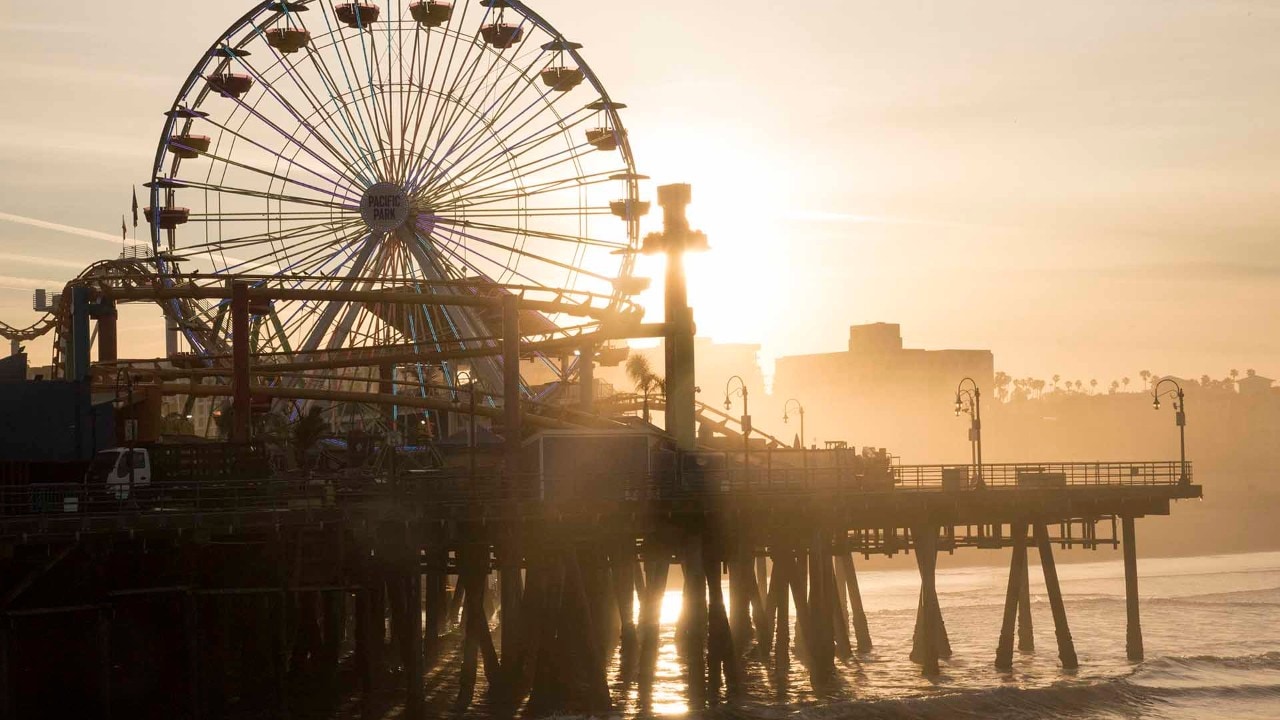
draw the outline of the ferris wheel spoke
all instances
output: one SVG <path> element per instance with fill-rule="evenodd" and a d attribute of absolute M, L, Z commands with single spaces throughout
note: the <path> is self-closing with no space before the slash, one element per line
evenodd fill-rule
<path fill-rule="evenodd" d="M 335 102 L 342 104 L 348 112 L 348 116 L 358 127 L 364 139 L 367 152 L 366 161 L 376 177 L 377 173 L 376 161 L 378 144 L 369 136 L 369 127 L 372 123 L 365 117 L 368 107 L 367 103 L 361 101 L 357 92 L 357 85 L 353 82 L 354 64 L 344 61 L 344 53 L 348 57 L 346 41 L 341 29 L 334 26 L 330 18 L 337 13 L 334 4 L 328 0 L 328 10 L 321 8 L 320 14 L 324 19 L 327 35 L 332 40 L 330 45 L 347 88 L 347 93 L 342 93 L 338 88 L 337 81 L 322 53 L 318 51 L 307 53 L 317 65 L 317 69 L 323 66 L 323 73 L 328 79 L 329 90 Z M 340 99 L 349 94 L 355 99 L 349 107 Z M 355 137 L 355 128 L 351 132 Z M 339 45 L 344 49 L 340 52 Z"/>
<path fill-rule="evenodd" d="M 331 76 L 321 70 L 314 58 L 319 52 L 309 45 L 306 53 L 312 60 L 312 66 L 330 96 L 330 102 L 325 102 L 302 79 L 296 62 L 292 58 L 283 57 L 282 62 L 288 69 L 288 75 L 300 92 L 312 106 L 318 123 L 328 128 L 333 140 L 339 144 L 342 148 L 330 147 L 330 152 L 336 157 L 343 158 L 345 163 L 358 175 L 357 180 L 365 185 L 374 184 L 373 175 L 365 174 L 364 168 L 357 170 L 357 166 L 363 165 L 372 170 L 368 165 L 366 152 L 360 148 L 359 139 L 350 124 L 349 117 L 344 114 L 341 119 L 346 128 L 339 127 L 334 116 L 343 108 L 343 103 L 337 100 L 336 86 L 330 87 Z M 335 105 L 335 112 L 325 111 L 331 102 Z"/>
<path fill-rule="evenodd" d="M 486 246 L 498 248 L 529 259 L 564 270 L 582 274 L 606 282 L 612 282 L 613 279 L 587 269 L 576 267 L 567 263 L 532 252 L 515 245 L 507 246 L 490 239 L 466 232 L 456 228 L 451 228 L 452 233 L 467 239 Z M 537 237 L 538 235 L 522 229 L 507 228 L 503 231 L 516 236 L 530 236 Z M 476 223 L 471 223 L 452 221 L 447 222 L 442 220 L 439 224 L 476 229 Z M 483 229 L 495 229 L 491 227 Z"/>
<path fill-rule="evenodd" d="M 278 231 L 268 231 L 247 236 L 226 239 L 185 246 L 183 252 L 198 252 L 240 248 L 277 240 L 295 240 L 313 236 L 318 237 L 340 233 L 344 230 L 359 225 L 363 225 L 362 220 L 332 221 L 312 224 L 290 229 L 286 232 Z"/>
<path fill-rule="evenodd" d="M 486 206 L 507 201 L 523 200 L 545 194 L 573 189 L 580 189 L 615 181 L 615 177 L 619 170 L 612 170 L 603 172 L 569 178 L 564 178 L 511 188 L 509 181 L 499 181 L 469 193 L 446 198 L 433 199 L 429 201 L 432 207 L 439 213 L 453 212 L 471 214 L 472 208 L 479 208 L 482 212 L 487 210 Z"/>
<path fill-rule="evenodd" d="M 274 100 L 306 129 L 309 135 L 324 147 L 338 161 L 349 166 L 354 163 L 354 159 L 332 145 L 328 137 L 324 134 L 307 118 L 311 117 L 288 100 L 264 74 L 245 57 L 238 56 L 235 61 L 253 77 Z M 313 105 L 312 111 L 319 110 L 306 92 L 301 89 L 301 85 L 294 75 L 293 68 L 283 55 L 277 52 L 280 59 L 277 64 L 285 69 L 283 75 L 288 75 L 298 87 L 304 98 Z M 260 37 L 265 36 L 261 28 L 254 26 Z M 323 114 L 319 117 L 323 120 Z"/>
<path fill-rule="evenodd" d="M 516 72 L 516 79 L 501 102 L 501 106 L 483 116 L 488 119 L 487 127 L 491 128 L 491 134 L 497 139 L 495 143 L 499 158 L 503 153 L 514 152 L 514 146 L 503 140 L 521 131 L 549 110 L 558 119 L 548 127 L 566 131 L 564 120 L 555 109 L 556 104 L 570 93 L 557 93 L 551 89 L 539 90 L 528 74 L 542 57 L 538 55 L 525 70 Z M 471 143 L 448 167 L 441 170 L 440 175 L 448 177 L 458 177 L 464 174 L 455 168 L 484 145 L 480 144 L 485 137 L 483 133 L 476 133 Z M 531 102 L 500 126 L 496 122 L 506 117 L 508 113 L 526 93 L 527 89 L 533 89 Z M 584 108 L 570 113 L 570 117 L 586 110 Z M 526 118 L 514 128 L 510 126 L 522 118 Z M 538 112 L 528 113 L 536 108 Z M 482 116 L 477 114 L 476 121 Z M 520 88 L 521 82 L 526 87 Z"/>
<path fill-rule="evenodd" d="M 281 267 L 277 264 L 268 265 L 267 261 L 272 260 L 279 264 L 281 251 L 275 244 L 274 236 L 270 242 L 258 241 L 250 243 L 222 245 L 216 252 L 221 255 L 226 266 L 214 273 L 216 275 L 245 274 L 253 274 L 253 271 L 266 270 L 266 274 L 287 274 L 291 269 Z M 234 258 L 224 255 L 227 249 L 243 249 L 265 245 L 268 249 L 257 256 L 249 259 L 242 259 Z M 330 242 L 320 246 L 320 251 L 334 243 Z M 310 240 L 314 241 L 317 237 L 313 236 Z"/>
<path fill-rule="evenodd" d="M 518 279 L 524 284 L 545 289 L 549 289 L 544 283 L 514 268 L 508 267 L 490 256 L 471 247 L 464 248 L 461 242 L 454 240 L 448 240 L 434 231 L 430 234 L 438 240 L 435 247 L 452 257 L 475 273 L 477 277 L 481 278 L 492 284 L 497 284 L 502 282 L 506 279 L 501 277 L 495 279 L 466 258 L 465 255 L 473 255 L 502 270 L 506 274 Z"/>
<path fill-rule="evenodd" d="M 392 147 L 393 123 L 389 107 L 390 101 L 389 93 L 370 92 L 367 97 L 373 109 L 378 134 L 379 151 L 387 151 L 382 158 L 386 178 L 392 178 L 394 173 L 390 151 Z M 381 77 L 380 65 L 377 61 L 376 30 L 368 30 L 368 42 L 360 41 L 360 50 L 365 62 L 369 87 L 373 89 L 386 87 L 386 83 Z M 375 81 L 375 67 L 378 71 L 379 78 Z M 385 130 L 385 138 L 381 133 Z M 381 96 L 382 102 L 378 102 Z"/>
<path fill-rule="evenodd" d="M 359 204 L 341 204 L 317 199 L 258 190 L 234 187 L 226 185 L 207 184 L 194 181 L 184 180 L 183 183 L 193 189 L 205 190 L 210 192 L 269 200 L 285 203 L 310 206 L 335 210 L 359 212 Z"/>
<path fill-rule="evenodd" d="M 525 143 L 517 149 L 513 148 L 493 156 L 491 160 L 481 167 L 468 168 L 469 175 L 455 174 L 455 181 L 464 181 L 468 186 L 486 182 L 504 176 L 508 173 L 521 176 L 532 173 L 543 172 L 563 162 L 574 162 L 597 152 L 590 143 L 568 144 L 566 148 L 530 159 L 526 157 L 553 140 L 573 143 L 565 138 L 572 126 L 559 126 L 559 132 L 553 132 L 544 139 Z M 518 160 L 523 164 L 513 166 Z"/>
<path fill-rule="evenodd" d="M 593 152 L 590 145 L 569 148 L 507 169 L 505 174 L 499 169 L 484 177 L 471 179 L 468 184 L 473 185 L 479 183 L 489 182 L 492 184 L 479 188 L 476 192 L 485 192 L 514 183 L 520 188 L 520 194 L 524 193 L 524 188 L 520 181 L 527 176 L 545 173 L 563 164 L 574 163 Z M 576 174 L 566 180 L 570 182 L 582 176 Z"/>
<path fill-rule="evenodd" d="M 445 64 L 444 75 L 440 75 L 440 68 L 444 55 L 446 40 L 442 40 L 438 45 L 430 77 L 421 93 L 415 107 L 416 115 L 413 125 L 413 137 L 409 147 L 417 148 L 420 134 L 423 129 L 423 123 L 426 118 L 428 105 L 432 106 L 431 120 L 422 138 L 424 142 L 429 142 L 444 101 L 445 96 L 432 93 L 427 88 L 437 88 L 437 76 L 441 79 L 440 86 L 445 83 L 454 60 L 462 32 L 452 31 L 453 42 L 450 46 L 448 62 Z M 463 3 L 460 26 L 464 23 L 470 3 Z M 401 184 L 406 184 L 408 175 L 408 165 L 399 177 Z M 473 48 L 474 43 L 468 43 L 468 56 Z M 446 31 L 442 34 L 447 37 L 451 34 Z M 428 40 L 433 33 L 427 32 Z"/>
<path fill-rule="evenodd" d="M 324 335 L 337 317 L 341 309 L 341 303 L 334 301 L 329 301 L 325 305 L 310 333 L 302 345 L 302 352 L 307 353 L 314 352 L 319 346 L 323 339 Z M 355 286 L 356 282 L 353 278 L 359 277 L 364 273 L 364 269 L 374 251 L 378 245 L 373 235 L 367 235 L 361 242 L 361 247 L 355 254 L 351 271 L 345 280 L 340 284 L 339 289 L 344 292 L 349 291 Z"/>
<path fill-rule="evenodd" d="M 593 114 L 584 108 L 576 111 L 565 117 L 557 116 L 555 121 L 517 142 L 505 145 L 499 144 L 485 153 L 473 159 L 464 166 L 457 167 L 467 156 L 462 157 L 447 174 L 459 181 L 468 180 L 473 173 L 482 175 L 490 171 L 505 160 L 519 157 L 549 142 L 564 138 L 566 134 L 591 119 Z M 539 112 L 511 131 L 511 135 L 521 131 L 543 114 Z"/>
<path fill-rule="evenodd" d="M 494 58 L 490 70 L 490 75 L 500 63 L 506 62 L 508 70 L 514 70 L 512 81 L 497 99 L 493 100 L 487 111 L 471 112 L 472 118 L 457 136 L 453 143 L 438 161 L 442 164 L 460 149 L 460 144 L 469 138 L 468 149 L 486 136 L 478 130 L 485 118 L 500 119 L 522 94 L 515 91 L 533 87 L 528 74 L 541 59 L 545 51 L 534 55 L 528 64 L 522 69 L 499 55 Z M 486 84 L 477 82 L 466 98 L 457 103 L 455 113 L 442 137 L 452 131 L 454 125 L 462 116 L 464 108 L 481 108 L 490 101 L 490 97 L 499 85 L 496 81 L 489 84 L 484 96 L 477 104 L 476 95 Z M 546 92 L 535 92 L 530 107 L 545 99 L 551 91 L 549 88 Z M 448 167 L 441 171 L 448 174 Z M 487 126 L 492 127 L 491 121 Z M 500 108 L 494 112 L 493 108 Z"/>
<path fill-rule="evenodd" d="M 371 130 L 373 134 L 370 144 L 376 166 L 380 156 L 380 152 L 386 143 L 382 136 L 375 92 L 361 98 L 356 92 L 356 83 L 353 79 L 365 74 L 370 85 L 373 85 L 371 65 L 367 61 L 368 55 L 364 40 L 364 34 L 371 31 L 364 28 L 357 28 L 356 33 L 366 60 L 364 71 L 358 66 L 348 41 L 350 33 L 337 29 L 334 49 L 348 85 L 356 99 L 356 108 L 361 117 L 367 133 Z M 327 24 L 331 24 L 330 15 L 336 15 L 336 4 L 331 0 L 326 0 L 329 10 L 323 13 Z M 385 173 L 386 167 L 378 167 Z"/>
<path fill-rule="evenodd" d="M 436 219 L 436 224 L 464 228 L 479 232 L 492 232 L 568 243 L 576 245 L 585 245 L 612 250 L 622 249 L 628 246 L 622 243 L 616 243 L 585 237 L 534 229 L 513 227 L 490 223 L 477 222 L 465 219 L 445 218 Z"/>
<path fill-rule="evenodd" d="M 471 98 L 484 84 L 484 75 L 479 82 L 473 83 L 476 71 L 490 54 L 496 56 L 490 73 L 500 57 L 499 53 L 490 53 L 475 43 L 471 43 L 444 97 L 448 99 L 449 103 L 440 102 L 429 126 L 427 141 L 433 144 L 432 152 L 423 166 L 432 167 L 442 160 L 438 152 L 446 145 L 447 139 L 459 116 L 470 104 L 462 98 Z M 413 187 L 420 179 L 414 173 L 405 183 Z M 492 7 L 486 12 L 485 19 L 491 14 Z M 448 70 L 453 68 L 446 68 L 446 81 L 448 78 Z M 455 43 L 461 35 L 455 36 Z M 476 51 L 472 60 L 472 50 Z"/>
<path fill-rule="evenodd" d="M 358 203 L 358 198 L 337 191 L 354 191 L 354 187 L 341 176 L 335 178 L 324 175 L 313 169 L 264 146 L 236 131 L 214 121 L 210 121 L 212 125 L 219 128 L 236 139 L 242 140 L 291 165 L 306 171 L 325 181 L 334 185 L 334 189 L 328 190 L 274 171 L 264 169 L 233 160 L 213 151 L 202 153 L 203 156 L 229 167 L 234 167 L 265 176 L 336 198 Z M 210 167 L 210 177 L 214 170 Z"/>
<path fill-rule="evenodd" d="M 353 116 L 353 109 L 342 99 L 352 92 L 349 87 L 347 93 L 343 93 L 322 54 L 319 50 L 309 49 L 307 55 L 314 70 L 335 108 L 331 116 L 338 115 L 346 129 L 345 144 L 349 143 L 357 156 L 359 165 L 363 168 L 359 172 L 362 181 L 367 185 L 372 184 L 377 175 L 377 169 L 373 162 L 373 154 L 372 143 L 368 137 L 367 132 L 363 132 L 363 124 Z M 317 102 L 322 107 L 327 107 L 329 103 Z M 358 126 L 362 131 L 357 131 Z"/>
<path fill-rule="evenodd" d="M 306 170 L 317 176 L 330 182 L 340 182 L 345 180 L 344 186 L 354 187 L 353 183 L 348 179 L 345 172 L 320 156 L 303 142 L 289 133 L 259 112 L 252 106 L 238 98 L 234 98 L 236 103 L 248 113 L 259 120 L 286 140 L 327 168 L 335 173 L 337 180 L 325 176 L 313 169 L 289 159 L 280 153 L 272 150 L 234 130 L 215 122 L 213 124 L 236 137 L 245 141 L 261 149 L 279 159 Z M 217 158 L 227 163 L 243 167 L 248 167 L 240 163 L 234 163 L 224 158 Z M 260 171 L 266 174 L 283 179 L 283 177 L 267 171 Z M 211 153 L 208 157 L 217 157 Z"/>

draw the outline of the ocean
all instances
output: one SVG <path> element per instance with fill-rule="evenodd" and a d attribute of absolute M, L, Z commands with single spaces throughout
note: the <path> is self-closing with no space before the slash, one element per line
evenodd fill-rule
<path fill-rule="evenodd" d="M 1007 567 L 945 568 L 947 557 L 940 558 L 938 591 L 955 656 L 943 662 L 941 675 L 927 680 L 908 658 L 919 586 L 913 557 L 899 557 L 902 569 L 865 570 L 859 575 L 875 651 L 837 666 L 843 681 L 836 690 L 815 695 L 802 664 L 793 661 L 789 686 L 780 689 L 760 663 L 750 664 L 747 699 L 709 709 L 705 716 L 770 720 L 786 718 L 902 718 L 907 719 L 978 718 L 1221 719 L 1280 718 L 1280 553 L 1139 560 L 1142 619 L 1147 661 L 1134 664 L 1126 659 L 1123 567 L 1118 552 L 1098 551 L 1099 562 L 1060 563 L 1059 570 L 1070 626 L 1080 661 L 1079 671 L 1065 672 L 1059 666 L 1053 624 L 1034 552 L 1031 578 L 1036 652 L 1016 655 L 1013 673 L 1001 673 L 992 666 L 1001 623 Z M 643 716 L 676 717 L 689 714 L 674 643 L 680 593 L 670 592 L 664 605 L 662 650 L 652 709 Z M 623 716 L 641 716 L 633 689 L 613 686 Z"/>

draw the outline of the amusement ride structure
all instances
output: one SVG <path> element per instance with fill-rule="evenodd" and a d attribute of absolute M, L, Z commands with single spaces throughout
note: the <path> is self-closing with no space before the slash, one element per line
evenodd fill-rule
<path fill-rule="evenodd" d="M 454 409 L 460 372 L 481 386 L 488 412 L 504 405 L 511 390 L 530 403 L 564 402 L 572 384 L 575 404 L 590 409 L 591 358 L 612 340 L 663 333 L 663 327 L 640 327 L 643 310 L 632 301 L 649 283 L 633 275 L 635 256 L 641 251 L 640 220 L 651 206 L 639 197 L 641 180 L 617 104 L 580 54 L 582 49 L 521 2 L 502 0 L 453 4 L 439 0 L 387 5 L 308 0 L 261 3 L 218 38 L 188 75 L 167 113 L 148 183 L 150 243 L 117 259 L 96 263 L 69 284 L 58 307 L 30 328 L 0 327 L 0 336 L 19 342 L 54 333 L 54 376 L 73 375 L 73 288 L 85 288 L 97 326 L 98 359 L 108 380 L 119 375 L 114 302 L 155 302 L 165 313 L 167 363 L 142 362 L 168 395 L 230 395 L 236 349 L 233 289 L 241 286 L 251 295 L 246 338 L 252 393 L 301 410 L 300 401 L 365 399 L 369 405 L 394 405 L 396 397 L 422 408 Z M 523 376 L 503 378 L 503 300 L 514 304 Z"/>

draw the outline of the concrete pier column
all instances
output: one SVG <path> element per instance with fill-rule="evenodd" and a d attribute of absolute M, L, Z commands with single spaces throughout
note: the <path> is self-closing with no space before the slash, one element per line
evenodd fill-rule
<path fill-rule="evenodd" d="M 1144 658 L 1144 647 L 1139 608 L 1135 518 L 1125 516 L 1122 520 L 1122 538 L 1125 572 L 1127 620 L 1126 645 L 1128 659 L 1132 662 L 1141 662 Z"/>
<path fill-rule="evenodd" d="M 852 555 L 848 553 L 842 553 L 838 559 L 844 570 L 844 578 L 846 585 L 856 640 L 857 652 L 861 654 L 870 652 L 873 646 L 868 623 L 860 592 L 856 569 Z"/>
<path fill-rule="evenodd" d="M 668 551 L 647 542 L 645 546 L 645 591 L 641 598 L 639 622 L 639 631 L 640 654 L 639 660 L 640 674 L 639 691 L 642 706 L 651 699 L 653 686 L 655 680 L 660 638 L 660 616 L 669 574 L 669 562 Z"/>
<path fill-rule="evenodd" d="M 1039 551 L 1044 578 L 1054 620 L 1060 660 L 1064 669 L 1073 670 L 1078 668 L 1078 660 L 1069 628 L 1052 550 L 1046 527 L 1043 523 L 1036 523 L 1034 532 Z"/>
<path fill-rule="evenodd" d="M 514 680 L 511 672 L 517 668 L 520 651 L 520 643 L 523 633 L 521 611 L 524 590 L 521 569 L 521 558 L 514 541 L 510 541 L 500 549 L 499 565 L 501 602 L 500 607 L 500 628 L 501 662 L 508 681 Z"/>
<path fill-rule="evenodd" d="M 940 616 L 940 611 L 937 607 L 936 580 L 937 527 L 920 527 L 912 531 L 915 546 L 917 563 L 921 579 L 921 595 L 916 624 L 916 641 L 912 659 L 921 664 L 926 675 L 936 675 L 940 672 L 939 659 L 941 652 L 940 630 L 937 622 Z"/>
<path fill-rule="evenodd" d="M 1015 523 L 1012 527 L 1012 535 L 1014 550 L 1011 555 L 1010 569 L 1001 631 L 996 655 L 995 666 L 1001 670 L 1011 670 L 1013 663 L 1014 637 L 1018 611 L 1027 568 L 1025 564 L 1025 546 L 1027 527 L 1026 523 Z M 1023 551 L 1020 559 L 1018 549 L 1020 545 Z"/>
<path fill-rule="evenodd" d="M 768 606 L 776 612 L 775 627 L 776 634 L 774 644 L 774 676 L 779 689 L 785 688 L 790 671 L 791 649 L 790 604 L 788 600 L 788 592 L 790 584 L 790 566 L 789 551 L 775 546 L 772 550 L 772 575 L 769 585 L 769 599 Z"/>
<path fill-rule="evenodd" d="M 411 720 L 419 720 L 424 717 L 423 633 L 422 628 L 422 581 L 416 552 L 412 555 L 408 570 L 400 581 L 404 584 L 405 611 L 402 616 L 403 638 L 405 653 L 406 719 Z"/>
<path fill-rule="evenodd" d="M 810 669 L 815 678 L 825 679 L 834 674 L 835 649 L 832 622 L 830 583 L 828 577 L 830 573 L 830 533 L 816 529 L 810 536 L 809 559 L 810 611 L 812 632 L 805 636 L 810 642 L 808 647 L 811 660 Z"/>
<path fill-rule="evenodd" d="M 628 682 L 634 679 L 638 646 L 638 633 L 635 614 L 636 561 L 634 544 L 630 539 L 616 544 L 611 554 L 610 571 L 611 589 L 618 618 L 620 655 L 619 671 L 621 680 Z"/>
<path fill-rule="evenodd" d="M 753 568 L 749 555 L 740 547 L 735 549 L 729 561 L 730 605 L 729 609 L 731 626 L 731 633 L 735 649 L 739 652 L 750 646 L 752 635 L 751 608 L 752 602 L 751 575 Z"/>
<path fill-rule="evenodd" d="M 828 586 L 831 590 L 830 594 L 831 622 L 833 623 L 836 655 L 840 660 L 848 660 L 852 658 L 853 653 L 849 630 L 848 598 L 846 585 L 836 557 L 833 556 L 827 560 L 825 568 Z"/>
<path fill-rule="evenodd" d="M 1018 651 L 1026 653 L 1034 652 L 1035 646 L 1033 621 L 1029 583 L 1028 543 L 1025 537 L 1023 543 L 1014 545 L 1014 557 L 1021 567 L 1021 585 L 1018 606 Z"/>
<path fill-rule="evenodd" d="M 685 606 L 688 616 L 685 620 L 687 630 L 686 651 L 689 702 L 690 710 L 695 712 L 705 709 L 708 700 L 706 667 L 707 625 L 707 580 L 703 568 L 703 541 L 701 535 L 691 533 L 686 541 L 682 569 L 686 576 L 686 593 Z"/>

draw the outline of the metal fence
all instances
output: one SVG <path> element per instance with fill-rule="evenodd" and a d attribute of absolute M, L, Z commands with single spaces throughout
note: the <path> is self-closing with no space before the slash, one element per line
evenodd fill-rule
<path fill-rule="evenodd" d="M 490 471 L 474 476 L 455 470 L 404 473 L 391 482 L 369 478 L 288 478 L 256 481 L 156 483 L 132 488 L 84 484 L 35 484 L 0 486 L 0 519 L 20 519 L 35 516 L 92 517 L 143 515 L 203 515 L 319 509 L 381 501 L 413 507 L 423 504 L 520 503 L 631 503 L 703 497 L 794 495 L 838 496 L 861 493 L 970 492 L 983 488 L 1000 491 L 1090 487 L 1165 486 L 1191 483 L 1190 468 L 1178 462 L 993 464 L 981 466 L 981 484 L 976 466 L 923 465 L 919 466 L 845 462 L 807 465 L 797 454 L 801 466 L 740 453 L 697 453 L 646 470 L 606 478 L 575 474 L 504 474 Z"/>

